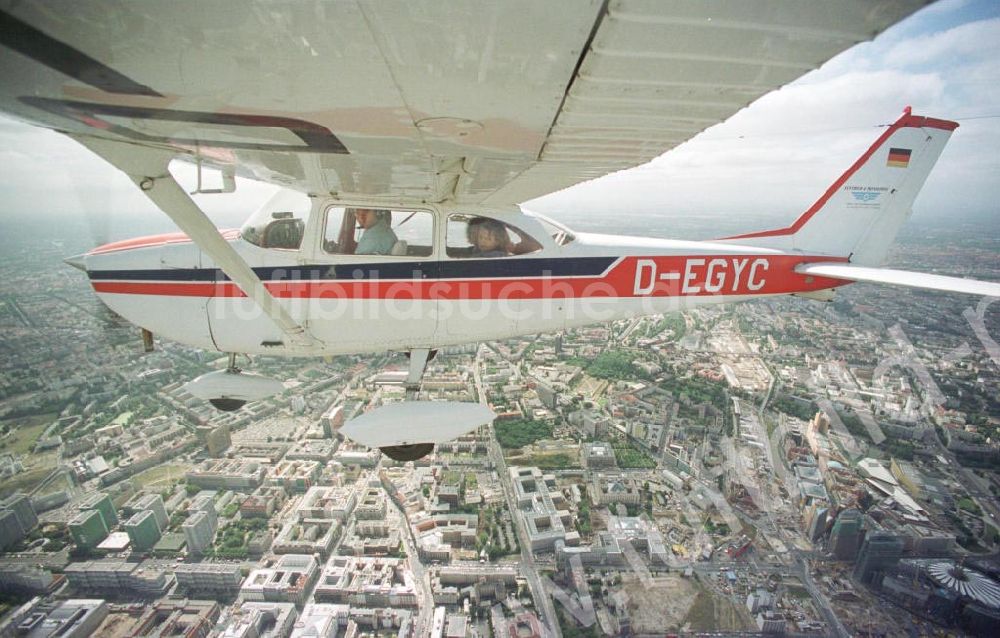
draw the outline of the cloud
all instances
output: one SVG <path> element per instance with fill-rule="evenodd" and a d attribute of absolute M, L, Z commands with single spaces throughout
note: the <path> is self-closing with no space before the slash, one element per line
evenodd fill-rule
<path fill-rule="evenodd" d="M 160 221 L 166 216 L 140 192 L 126 175 L 71 139 L 53 131 L 23 124 L 17 121 L 0 116 L 0 194 L 0 217 L 46 214 L 143 218 Z M 237 192 L 233 194 L 196 196 L 197 201 L 212 219 L 229 227 L 238 225 L 279 188 L 273 185 L 237 178 Z M 186 191 L 192 191 L 196 185 L 196 168 L 188 163 L 176 162 L 170 168 Z M 208 175 L 205 179 L 209 184 L 215 177 Z"/>
<path fill-rule="evenodd" d="M 563 206 L 580 213 L 604 214 L 622 205 L 679 219 L 692 215 L 716 215 L 721 218 L 768 215 L 787 223 L 808 207 L 881 133 L 879 126 L 894 122 L 904 106 L 912 106 L 916 113 L 946 118 L 1000 113 L 1000 19 L 991 17 L 948 28 L 934 26 L 952 12 L 966 9 L 963 3 L 952 2 L 928 15 L 921 12 L 912 18 L 924 31 L 900 39 L 898 31 L 913 31 L 912 23 L 905 22 L 873 42 L 853 48 L 796 82 L 767 95 L 701 135 L 641 167 L 602 178 L 531 202 L 530 207 L 556 216 Z M 980 213 L 995 210 L 1000 197 L 1000 159 L 994 150 L 1000 145 L 1000 118 L 962 122 L 915 204 L 916 215 L 943 215 L 955 210 Z"/>
<path fill-rule="evenodd" d="M 991 59 L 1000 55 L 1000 17 L 964 24 L 941 32 L 924 34 L 895 44 L 885 55 L 883 62 L 887 67 L 910 68 L 921 65 L 949 66 L 962 59 Z"/>

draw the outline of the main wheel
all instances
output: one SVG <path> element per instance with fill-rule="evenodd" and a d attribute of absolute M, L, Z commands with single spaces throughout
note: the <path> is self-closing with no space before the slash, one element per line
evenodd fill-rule
<path fill-rule="evenodd" d="M 394 460 L 404 462 L 417 460 L 429 454 L 434 450 L 434 443 L 425 443 L 423 444 L 417 444 L 381 447 L 380 450 L 385 454 Z"/>
<path fill-rule="evenodd" d="M 215 398 L 213 399 L 209 399 L 209 403 L 219 410 L 224 411 L 234 411 L 239 409 L 246 404 L 245 400 L 226 398 Z"/>

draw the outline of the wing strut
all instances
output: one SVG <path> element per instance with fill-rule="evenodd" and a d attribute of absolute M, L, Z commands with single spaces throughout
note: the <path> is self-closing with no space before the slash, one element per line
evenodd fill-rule
<path fill-rule="evenodd" d="M 282 330 L 293 346 L 307 350 L 317 342 L 269 292 L 254 271 L 221 234 L 211 221 L 170 174 L 168 166 L 175 152 L 81 136 L 71 136 L 77 141 L 124 172 L 154 204 L 170 217 L 215 264 Z"/>

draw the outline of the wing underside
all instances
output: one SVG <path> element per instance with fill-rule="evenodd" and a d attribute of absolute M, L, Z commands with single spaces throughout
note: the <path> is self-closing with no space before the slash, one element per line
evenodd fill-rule
<path fill-rule="evenodd" d="M 562 0 L 485 3 L 473 0 L 388 2 L 242 0 L 222 3 L 101 0 L 19 2 L 0 0 L 0 109 L 27 121 L 60 131 L 161 149 L 217 166 L 234 166 L 240 174 L 314 193 L 379 197 L 399 202 L 444 201 L 498 205 L 515 203 L 650 160 L 728 117 L 758 97 L 793 80 L 856 43 L 867 40 L 926 3 L 918 0 L 890 0 L 808 3 L 790 0 L 680 2 L 653 0 Z"/>

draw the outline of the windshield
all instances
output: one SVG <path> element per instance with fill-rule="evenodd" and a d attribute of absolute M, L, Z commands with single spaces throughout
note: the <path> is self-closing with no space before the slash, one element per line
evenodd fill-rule
<path fill-rule="evenodd" d="M 245 241 L 264 248 L 295 250 L 300 247 L 312 204 L 308 196 L 297 191 L 281 190 L 251 216 L 241 228 L 241 236 Z"/>
<path fill-rule="evenodd" d="M 575 240 L 575 236 L 571 230 L 565 226 L 541 214 L 533 212 L 523 211 L 524 214 L 537 220 L 541 223 L 546 232 L 552 237 L 556 244 L 561 245 L 565 245 L 570 243 Z"/>

